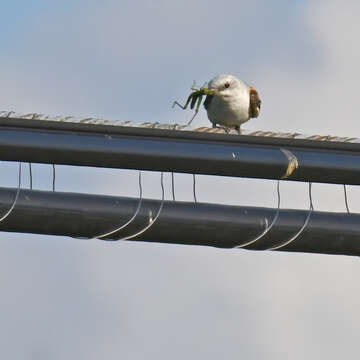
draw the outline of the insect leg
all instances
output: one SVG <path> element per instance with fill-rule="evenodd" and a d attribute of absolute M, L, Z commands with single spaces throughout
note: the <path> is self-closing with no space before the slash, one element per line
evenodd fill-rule
<path fill-rule="evenodd" d="M 203 97 L 202 93 L 200 96 L 198 93 L 197 98 L 197 105 L 195 109 L 195 112 L 193 116 L 189 122 L 188 122 L 187 126 L 189 126 L 197 114 L 199 110 Z"/>
<path fill-rule="evenodd" d="M 189 104 L 191 100 L 194 95 L 194 93 L 191 93 L 188 98 L 185 104 L 186 105 L 181 105 L 179 102 L 175 101 L 174 102 L 172 106 L 173 109 L 175 105 L 177 105 L 183 109 L 184 110 L 186 109 Z"/>
<path fill-rule="evenodd" d="M 195 91 L 197 92 L 193 92 L 192 95 L 193 95 L 192 98 L 190 106 L 191 109 L 193 109 L 196 103 L 196 101 L 200 95 L 199 92 Z"/>

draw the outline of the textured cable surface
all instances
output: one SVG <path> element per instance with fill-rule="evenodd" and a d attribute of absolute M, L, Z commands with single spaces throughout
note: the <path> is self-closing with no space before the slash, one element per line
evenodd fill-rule
<path fill-rule="evenodd" d="M 156 123 L 146 122 L 139 123 L 135 122 L 116 120 L 107 120 L 99 118 L 91 117 L 60 116 L 56 115 L 55 116 L 38 113 L 20 113 L 13 111 L 0 111 L 0 118 L 17 118 L 35 120 L 76 123 L 103 125 L 120 126 L 143 128 L 147 128 L 188 131 L 193 131 L 203 133 L 217 133 L 224 134 L 225 132 L 224 128 L 219 127 L 219 128 L 188 126 L 185 124 L 170 124 L 155 122 Z M 242 129 L 240 134 L 244 135 L 264 137 L 271 137 L 308 140 L 321 141 L 343 142 L 350 143 L 360 143 L 360 138 L 352 137 L 344 137 L 329 135 L 306 135 L 294 132 L 257 131 Z M 238 135 L 237 130 L 230 130 L 227 134 Z"/>

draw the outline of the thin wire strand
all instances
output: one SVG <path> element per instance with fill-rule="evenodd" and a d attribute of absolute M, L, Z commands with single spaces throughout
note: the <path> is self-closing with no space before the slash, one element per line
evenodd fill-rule
<path fill-rule="evenodd" d="M 21 176 L 22 168 L 22 164 L 20 161 L 19 165 L 18 174 L 18 185 L 15 197 L 13 202 L 11 206 L 7 212 L 0 218 L 0 222 L 4 221 L 10 214 L 14 208 L 17 202 L 21 188 Z"/>
<path fill-rule="evenodd" d="M 56 173 L 55 164 L 52 164 L 53 172 L 52 170 L 53 176 L 52 187 L 52 191 L 55 192 L 56 177 Z"/>
<path fill-rule="evenodd" d="M 174 172 L 171 172 L 171 182 L 172 196 L 174 202 L 175 200 L 175 183 Z"/>
<path fill-rule="evenodd" d="M 196 188 L 196 177 L 194 173 L 193 176 L 193 192 L 194 202 L 197 203 Z"/>
<path fill-rule="evenodd" d="M 298 232 L 294 235 L 288 240 L 276 246 L 268 248 L 268 249 L 265 250 L 275 250 L 279 249 L 288 245 L 298 238 L 303 232 L 309 223 L 310 217 L 314 209 L 313 205 L 312 196 L 312 184 L 313 183 L 309 182 L 309 203 L 310 203 L 309 207 L 309 211 L 303 225 Z"/>
<path fill-rule="evenodd" d="M 261 239 L 269 232 L 276 222 L 279 216 L 280 210 L 280 204 L 281 200 L 280 191 L 280 180 L 278 180 L 277 183 L 277 199 L 278 199 L 276 212 L 269 226 L 268 225 L 267 227 L 268 223 L 267 217 L 265 220 L 266 224 L 266 226 L 262 233 L 260 234 L 255 238 L 242 244 L 236 246 L 233 248 L 242 248 L 246 246 L 250 245 Z"/>
<path fill-rule="evenodd" d="M 160 179 L 162 193 L 162 197 L 160 205 L 158 211 L 156 215 L 152 220 L 150 217 L 149 222 L 149 224 L 141 230 L 138 232 L 132 235 L 127 236 L 116 240 L 120 241 L 123 240 L 123 241 L 131 239 L 136 237 L 142 234 L 150 228 L 156 221 L 159 217 L 163 208 L 164 202 L 165 193 L 164 189 L 163 178 L 163 172 L 161 172 L 161 181 Z M 151 217 L 151 212 L 150 215 Z"/>
<path fill-rule="evenodd" d="M 350 212 L 348 202 L 347 191 L 346 184 L 343 185 L 344 193 L 344 197 L 346 209 L 347 213 L 350 214 Z"/>
<path fill-rule="evenodd" d="M 139 199 L 137 207 L 134 213 L 130 219 L 127 222 L 113 230 L 104 234 L 93 237 L 92 239 L 101 239 L 105 237 L 109 236 L 119 231 L 120 231 L 129 225 L 135 219 L 139 212 L 142 204 L 143 199 L 142 180 L 142 173 L 140 170 L 138 175 L 139 193 Z"/>
<path fill-rule="evenodd" d="M 33 184 L 32 169 L 32 164 L 30 163 L 28 163 L 29 169 L 29 187 L 31 191 L 33 188 Z"/>

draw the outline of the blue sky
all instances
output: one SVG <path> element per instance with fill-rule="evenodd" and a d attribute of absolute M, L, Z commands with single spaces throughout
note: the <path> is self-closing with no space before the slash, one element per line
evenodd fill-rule
<path fill-rule="evenodd" d="M 69 1 L 65 0 L 60 3 L 56 1 L 42 1 L 38 0 L 29 2 L 30 1 L 18 1 L 17 0 L 4 2 L 2 5 L 2 11 L 3 15 L 2 22 L 1 43 L 9 49 L 19 43 L 16 40 L 22 39 L 24 33 L 29 31 L 33 25 L 47 17 L 63 11 L 72 11 L 76 6 L 76 1 Z"/>
<path fill-rule="evenodd" d="M 263 100 L 262 115 L 244 125 L 245 129 L 285 131 L 356 136 L 360 130 L 357 117 L 360 48 L 358 44 L 360 5 L 355 1 L 348 1 L 346 8 L 340 0 L 300 1 L 185 1 L 146 0 L 138 2 L 124 1 L 12 1 L 2 6 L 2 20 L 0 66 L 0 110 L 99 117 L 123 120 L 184 123 L 189 120 L 191 113 L 171 108 L 172 101 L 186 98 L 193 80 L 201 84 L 219 73 L 231 73 L 256 86 Z M 62 359 L 66 358 L 109 359 L 217 359 L 221 356 L 230 359 L 309 359 L 349 357 L 357 353 L 357 323 L 360 288 L 353 279 L 359 268 L 357 258 L 301 254 L 264 253 L 183 246 L 134 243 L 111 243 L 32 235 L 2 233 L 0 258 L 2 293 L 0 304 L 3 311 L 0 329 L 0 355 L 10 359 Z M 274 207 L 276 203 L 275 182 L 269 181 L 198 176 L 198 191 L 200 201 L 230 204 Z M 67 191 L 137 196 L 136 171 L 113 170 L 58 166 L 57 189 Z M 341 186 L 316 184 L 312 187 L 316 210 L 345 211 Z M 281 185 L 284 208 L 307 208 L 307 184 L 286 182 Z M 34 165 L 34 186 L 38 189 L 51 189 L 51 167 L 44 165 Z M 177 199 L 192 200 L 191 175 L 177 175 Z M 147 172 L 144 176 L 144 197 L 159 197 L 158 174 Z M 15 186 L 17 164 L 2 162 L 1 186 Z M 348 187 L 351 211 L 360 211 L 358 188 Z M 209 125 L 203 109 L 195 120 L 197 125 Z M 166 194 L 170 197 L 169 176 L 165 176 Z M 29 179 L 25 172 L 24 183 Z"/>
<path fill-rule="evenodd" d="M 5 39 L 2 55 L 6 64 L 13 64 L 14 70 L 33 83 L 40 82 L 46 97 L 46 104 L 52 103 L 55 108 L 70 85 L 77 96 L 70 102 L 64 99 L 62 105 L 68 107 L 65 111 L 82 115 L 87 112 L 113 118 L 123 117 L 130 120 L 140 121 L 150 113 L 153 121 L 162 120 L 172 114 L 166 102 L 171 104 L 172 98 L 168 100 L 168 96 L 181 97 L 195 78 L 200 82 L 208 80 L 220 71 L 235 73 L 239 76 L 247 76 L 258 84 L 257 69 L 262 66 L 292 66 L 299 71 L 309 68 L 309 62 L 318 64 L 320 60 L 309 34 L 303 31 L 302 16 L 304 9 L 296 2 L 280 1 L 270 7 L 266 1 L 257 1 L 244 6 L 241 2 L 229 1 L 222 3 L 201 1 L 180 3 L 159 1 L 145 1 L 138 3 L 122 1 L 120 5 L 113 1 L 99 2 L 62 2 L 61 9 L 54 3 L 41 2 L 27 3 L 17 2 L 8 8 L 9 18 L 5 16 Z M 98 99 L 96 105 L 92 106 L 94 98 Z M 51 91 L 56 82 L 57 91 Z M 147 101 L 143 101 L 145 93 Z"/>

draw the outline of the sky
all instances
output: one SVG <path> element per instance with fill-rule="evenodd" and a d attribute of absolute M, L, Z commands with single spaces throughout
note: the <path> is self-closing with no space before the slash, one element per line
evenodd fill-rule
<path fill-rule="evenodd" d="M 358 136 L 360 128 L 357 117 L 360 47 L 358 43 L 360 6 L 358 1 L 320 0 L 270 2 L 265 0 L 183 1 L 148 0 L 134 1 L 96 0 L 33 1 L 15 0 L 2 5 L 2 21 L 0 63 L 0 110 L 95 117 L 116 120 L 186 123 L 193 113 L 171 108 L 172 101 L 185 99 L 194 80 L 201 84 L 219 73 L 230 73 L 246 81 L 258 90 L 263 102 L 261 116 L 245 124 L 242 128 L 252 130 L 294 131 L 306 134 Z M 1 295 L 0 356 L 10 359 L 131 359 L 248 359 L 336 359 L 356 356 L 360 290 L 353 277 L 360 268 L 356 257 L 266 252 L 133 242 L 81 241 L 64 237 L 0 233 L 0 273 Z M 275 181 L 207 176 L 198 176 L 197 196 L 200 202 L 276 207 L 276 185 Z M 57 166 L 57 186 L 60 191 L 136 196 L 136 171 Z M 315 210 L 346 211 L 341 185 L 313 184 Z M 281 187 L 283 208 L 304 208 L 308 206 L 307 183 L 282 182 Z M 35 189 L 51 189 L 51 166 L 36 164 L 33 168 Z M 146 172 L 144 176 L 144 197 L 160 198 L 159 174 Z M 176 174 L 177 199 L 192 200 L 191 175 Z M 1 162 L 1 186 L 15 186 L 17 177 L 17 164 Z M 358 188 L 350 186 L 348 192 L 351 211 L 360 211 Z M 198 126 L 210 125 L 203 109 L 195 121 Z M 171 198 L 169 174 L 165 180 L 167 198 Z M 25 172 L 23 182 L 28 186 L 28 176 Z"/>

